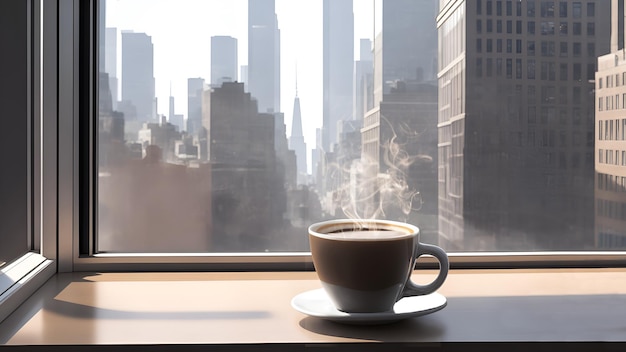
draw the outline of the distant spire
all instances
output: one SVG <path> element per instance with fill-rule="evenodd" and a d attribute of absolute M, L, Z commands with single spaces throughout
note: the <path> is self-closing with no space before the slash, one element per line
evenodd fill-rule
<path fill-rule="evenodd" d="M 295 96 L 298 97 L 298 88 L 297 73 L 298 75 L 297 66 L 297 62 L 296 60 L 295 67 Z"/>

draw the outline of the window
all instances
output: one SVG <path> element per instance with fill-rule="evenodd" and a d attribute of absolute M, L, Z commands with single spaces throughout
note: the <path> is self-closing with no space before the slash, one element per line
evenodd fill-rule
<path fill-rule="evenodd" d="M 595 3 L 591 2 L 587 3 L 587 16 L 590 17 L 594 17 L 595 15 Z"/>
<path fill-rule="evenodd" d="M 1 55 L 0 60 L 3 79 L 0 84 L 2 88 L 4 114 L 13 118 L 6 119 L 0 132 L 0 148 L 4 151 L 13 151 L 4 154 L 2 163 L 6 166 L 0 174 L 0 210 L 0 243 L 0 269 L 6 266 L 29 251 L 31 247 L 30 232 L 29 196 L 32 187 L 29 172 L 32 149 L 29 143 L 33 142 L 28 139 L 32 125 L 32 112 L 28 107 L 31 97 L 26 94 L 32 88 L 28 79 L 30 68 L 28 64 L 32 59 L 28 56 L 29 52 L 28 42 L 21 39 L 27 36 L 27 16 L 16 16 L 27 12 L 26 2 L 21 3 L 13 2 L 0 2 L 0 12 L 16 14 L 8 21 L 0 21 L 0 28 L 4 34 L 19 28 L 19 35 L 15 34 L 2 36 L 3 50 L 12 55 Z M 10 72 L 5 68 L 11 68 Z"/>
<path fill-rule="evenodd" d="M 559 46 L 560 48 L 560 57 L 564 57 L 568 56 L 568 43 L 566 42 L 560 42 Z"/>
<path fill-rule="evenodd" d="M 573 18 L 574 18 L 578 19 L 582 17 L 582 10 L 581 3 L 579 2 L 573 2 L 572 4 L 573 14 Z"/>
<path fill-rule="evenodd" d="M 535 34 L 535 22 L 533 21 L 528 21 L 527 26 L 527 30 L 528 34 L 533 35 Z"/>
<path fill-rule="evenodd" d="M 1 1 L 0 7 L 0 39 L 5 55 L 0 55 L 0 73 L 2 77 L 0 84 L 3 112 L 11 118 L 5 120 L 0 131 L 0 147 L 3 151 L 3 168 L 0 174 L 0 280 L 0 321 L 4 320 L 15 308 L 56 271 L 52 261 L 57 256 L 49 245 L 56 234 L 56 221 L 49 217 L 56 212 L 56 186 L 50 178 L 42 175 L 53 175 L 56 158 L 56 135 L 53 130 L 55 113 L 49 109 L 49 99 L 41 94 L 43 78 L 50 85 L 54 85 L 55 78 L 52 72 L 42 71 L 41 67 L 52 68 L 51 55 L 44 56 L 40 46 L 42 39 L 37 33 L 42 29 L 42 22 L 32 20 L 39 11 L 39 4 L 26 1 Z M 50 162 L 41 162 L 45 154 Z M 51 23 L 47 20 L 43 22 L 44 28 Z M 50 36 L 45 32 L 44 37 Z M 48 255 L 50 260 L 43 256 Z"/>
<path fill-rule="evenodd" d="M 574 22 L 573 25 L 573 34 L 577 36 L 578 36 L 582 34 L 582 26 L 580 22 Z"/>
<path fill-rule="evenodd" d="M 159 32 L 151 30 L 149 26 L 140 28 L 133 28 L 137 22 L 132 20 L 132 11 L 126 11 L 125 6 L 132 6 L 132 1 L 127 2 L 124 0 L 114 3 L 110 2 L 110 9 L 106 12 L 107 19 L 105 23 L 108 28 L 116 28 L 117 49 L 119 50 L 116 55 L 120 59 L 115 73 L 119 76 L 113 76 L 113 72 L 99 71 L 94 73 L 99 83 L 98 86 L 105 93 L 97 98 L 104 108 L 108 109 L 108 94 L 111 94 L 111 110 L 107 110 L 110 115 L 101 115 L 93 118 L 97 126 L 98 139 L 95 142 L 100 144 L 94 146 L 98 153 L 97 167 L 108 165 L 108 168 L 94 170 L 97 176 L 97 187 L 101 187 L 97 193 L 98 197 L 95 199 L 98 222 L 95 231 L 98 232 L 98 242 L 96 248 L 88 248 L 94 252 L 88 254 L 102 254 L 107 253 L 113 256 L 118 251 L 128 250 L 129 247 L 131 252 L 149 251 L 141 247 L 145 243 L 129 243 L 133 241 L 129 238 L 124 238 L 123 234 L 127 234 L 132 232 L 119 227 L 119 223 L 110 219 L 119 219 L 125 215 L 133 214 L 137 219 L 127 219 L 130 221 L 138 221 L 138 217 L 142 216 L 137 210 L 142 208 L 136 205 L 141 201 L 144 204 L 163 206 L 158 197 L 167 198 L 173 205 L 159 209 L 163 215 L 159 220 L 164 220 L 179 217 L 180 219 L 188 219 L 193 217 L 203 218 L 204 220 L 211 218 L 211 239 L 206 239 L 215 252 L 231 252 L 235 247 L 244 252 L 249 251 L 255 253 L 259 250 L 280 251 L 283 247 L 270 247 L 266 245 L 277 238 L 251 238 L 249 231 L 235 229 L 235 225 L 242 225 L 230 223 L 232 230 L 216 231 L 215 228 L 227 229 L 225 222 L 229 221 L 228 216 L 233 214 L 233 211 L 240 211 L 240 207 L 248 206 L 241 198 L 237 198 L 232 195 L 236 192 L 232 185 L 240 185 L 240 188 L 260 190 L 260 186 L 273 177 L 255 177 L 230 172 L 234 170 L 225 170 L 227 165 L 216 163 L 211 165 L 211 170 L 202 169 L 202 166 L 193 165 L 202 155 L 212 155 L 211 153 L 225 152 L 227 156 L 229 152 L 240 155 L 242 149 L 236 149 L 233 145 L 235 140 L 263 145 L 262 141 L 270 141 L 278 129 L 279 137 L 284 133 L 286 139 L 289 133 L 274 125 L 277 129 L 267 127 L 278 117 L 266 109 L 260 113 L 260 121 L 253 121 L 259 124 L 252 129 L 241 129 L 239 130 L 232 128 L 234 120 L 229 120 L 229 123 L 224 125 L 211 125 L 211 128 L 223 128 L 223 133 L 217 137 L 222 138 L 228 134 L 228 140 L 212 139 L 210 135 L 203 135 L 200 133 L 196 136 L 185 136 L 183 132 L 188 133 L 190 129 L 206 127 L 202 123 L 194 125 L 193 111 L 184 108 L 190 95 L 193 95 L 200 89 L 204 95 L 206 87 L 208 97 L 202 96 L 198 100 L 202 100 L 203 97 L 206 101 L 213 98 L 211 108 L 219 109 L 227 106 L 227 103 L 217 102 L 217 96 L 225 94 L 226 88 L 232 88 L 233 90 L 231 93 L 242 92 L 239 90 L 239 79 L 243 81 L 247 72 L 249 79 L 253 72 L 245 68 L 237 67 L 237 83 L 225 79 L 218 87 L 212 82 L 210 84 L 210 72 L 185 74 L 182 77 L 175 74 L 165 75 L 160 71 L 164 69 L 153 66 L 153 76 L 151 76 L 154 80 L 154 102 L 146 105 L 151 107 L 146 110 L 150 112 L 148 116 L 155 118 L 153 125 L 144 126 L 138 123 L 139 119 L 133 120 L 132 116 L 135 114 L 138 116 L 141 114 L 142 107 L 138 107 L 130 98 L 124 101 L 124 81 L 132 74 L 128 71 L 128 66 L 125 75 L 121 66 L 124 66 L 122 57 L 128 58 L 129 54 L 123 54 L 124 51 L 129 52 L 129 46 L 133 40 L 141 41 L 149 47 L 147 37 L 150 37 L 153 50 L 152 52 L 154 62 L 160 62 L 163 66 L 167 61 L 159 55 L 166 55 L 167 50 L 178 53 L 185 49 L 175 48 L 166 49 L 168 45 L 167 42 Z M 463 64 L 448 72 L 439 72 L 431 68 L 429 64 L 419 70 L 411 70 L 414 73 L 418 71 L 423 77 L 430 77 L 431 80 L 440 77 L 439 83 L 446 81 L 449 82 L 449 88 L 443 88 L 440 86 L 441 94 L 438 99 L 448 99 L 448 104 L 440 106 L 449 106 L 450 110 L 442 112 L 441 118 L 450 112 L 451 116 L 460 116 L 466 112 L 462 112 L 465 106 L 454 104 L 455 99 L 469 99 L 474 97 L 473 94 L 485 95 L 489 90 L 483 90 L 474 92 L 465 89 L 460 79 L 467 72 L 460 71 L 465 69 Z M 120 185 L 120 178 L 116 178 L 121 170 L 114 170 L 111 164 L 120 161 L 115 159 L 116 157 L 127 158 L 132 157 L 137 161 L 132 163 L 135 168 L 136 175 L 128 175 L 129 178 L 135 177 L 141 180 L 134 180 L 133 186 L 143 187 L 145 197 L 150 199 L 133 199 L 135 207 L 123 214 L 111 204 L 117 204 L 116 202 L 122 202 L 114 197 L 129 197 L 129 194 L 117 195 L 105 191 L 115 189 L 113 185 Z M 435 66 L 443 68 L 454 67 L 454 64 L 451 64 L 456 56 L 454 54 L 454 42 L 463 37 L 451 21 L 438 25 L 441 44 L 451 49 L 442 51 L 444 53 L 435 59 L 439 64 Z M 327 205 L 322 204 L 322 200 L 319 200 L 308 208 L 293 208 L 293 204 L 278 204 L 279 202 L 265 202 L 269 207 L 276 207 L 276 209 L 262 209 L 267 212 L 275 211 L 280 214 L 277 218 L 290 224 L 286 228 L 290 229 L 302 225 L 293 225 L 298 222 L 293 220 L 293 217 L 303 214 L 310 217 L 313 211 L 322 211 L 314 207 Z M 207 228 L 189 228 L 191 221 L 187 222 L 183 221 L 170 226 L 162 226 L 151 231 L 155 237 L 151 237 L 155 240 L 167 239 L 167 233 L 187 233 L 196 231 L 200 233 Z M 272 149 L 276 146 L 272 145 L 272 148 L 249 148 L 245 149 L 246 152 L 252 150 L 254 157 L 252 159 L 246 160 L 246 165 L 243 168 L 250 168 L 251 165 L 263 165 L 264 157 L 270 157 L 276 151 Z M 152 171 L 158 170 L 164 178 L 158 186 L 172 186 L 174 190 L 165 187 L 157 187 L 157 185 L 151 184 L 152 187 L 141 182 L 145 180 L 139 177 L 141 167 L 148 168 L 153 167 Z M 289 28 L 287 21 L 280 21 L 280 13 L 277 13 L 280 32 L 282 36 L 281 50 L 286 50 L 289 46 L 287 38 L 288 38 Z M 291 124 L 292 99 L 283 98 L 280 111 L 286 111 L 285 115 L 281 117 L 287 125 Z M 553 80 L 560 66 L 555 66 L 560 63 L 557 58 L 552 57 L 553 62 L 548 62 L 546 67 L 546 78 Z M 302 103 L 303 120 L 308 121 L 304 116 L 309 111 L 305 108 L 306 97 L 306 86 L 302 78 L 300 81 L 303 86 L 299 87 L 298 96 Z M 512 58 L 504 56 L 503 60 L 508 60 L 499 64 L 496 62 L 496 70 L 504 64 L 507 77 L 512 75 Z M 256 98 L 257 109 L 267 103 L 263 101 L 263 97 L 259 96 L 257 98 L 254 94 L 261 94 L 261 93 L 254 93 L 254 88 L 244 86 L 243 92 L 250 93 L 250 96 Z M 522 61 L 526 61 L 528 78 L 532 77 L 534 80 L 536 60 L 521 58 Z M 487 135 L 479 135 L 478 138 L 489 144 L 484 145 L 498 145 L 500 139 L 496 136 Z M 316 198 L 319 195 L 305 192 L 304 188 L 295 188 L 289 190 L 290 196 L 300 195 L 304 200 L 304 194 Z M 476 184 L 485 181 L 454 179 L 451 172 L 451 179 L 446 181 L 452 189 L 455 182 L 462 184 L 467 181 L 467 184 Z M 385 89 L 385 94 L 391 94 L 399 89 L 410 89 L 409 85 L 406 88 L 401 83 L 403 81 L 389 80 L 397 82 L 398 86 L 386 87 L 380 89 Z M 166 134 L 166 132 L 175 136 L 173 145 L 164 142 L 163 147 L 157 145 L 162 142 L 157 139 Z M 491 58 L 486 58 L 486 76 L 491 76 L 493 73 L 493 61 Z M 247 39 L 247 34 L 237 35 L 238 46 L 247 48 L 247 44 L 244 44 Z M 281 234 L 257 227 L 253 229 L 268 236 L 280 236 Z M 206 179 L 201 176 L 203 172 L 211 174 L 212 177 L 209 184 L 202 184 L 198 179 Z M 230 32 L 205 32 L 207 36 L 230 35 L 235 38 L 235 34 Z M 172 96 L 176 104 L 171 104 L 174 107 L 170 115 L 169 82 L 172 81 Z M 184 187 L 178 185 L 187 180 L 186 186 L 198 181 L 198 187 L 191 187 L 193 189 L 180 191 Z M 522 4 L 529 13 L 532 11 L 534 16 L 534 2 L 523 2 Z M 462 12 L 455 12 L 450 16 L 459 21 L 455 23 L 463 23 Z M 440 226 L 446 232 L 455 226 L 445 227 L 450 224 L 446 224 L 450 219 L 442 219 Z M 298 243 L 291 248 L 285 242 L 281 242 L 280 245 L 284 244 L 284 250 L 288 251 L 301 245 L 305 248 L 307 244 Z M 528 140 L 534 140 L 534 134 L 538 133 L 541 136 L 541 131 L 523 131 L 528 137 Z M 500 241 L 492 241 L 493 247 L 490 248 L 507 248 L 507 245 Z M 525 243 L 535 243 L 530 240 L 533 235 L 531 232 L 525 232 Z M 257 200 L 260 202 L 264 199 L 278 197 L 276 193 L 265 196 L 259 196 Z M 516 77 L 518 76 L 518 70 L 521 70 L 522 64 L 516 57 Z M 588 103 L 585 99 L 581 103 L 581 111 L 587 111 Z M 90 263 L 82 258 L 77 259 L 76 263 L 80 267 L 81 265 L 88 265 L 84 263 Z M 384 103 L 379 116 L 381 121 L 387 107 Z M 158 169 L 165 164 L 172 164 L 166 172 Z M 362 127 L 342 126 L 343 131 L 351 128 L 359 131 Z M 239 56 L 239 65 L 245 64 L 247 60 L 242 55 Z M 282 94 L 288 90 L 288 85 L 283 83 L 281 87 Z M 530 107 L 523 106 L 515 111 L 530 111 Z M 191 211 L 184 207 L 188 203 L 196 205 L 195 207 L 190 207 L 195 210 Z M 178 163 L 166 162 L 168 158 L 178 158 Z M 203 81 L 189 81 L 189 78 L 202 77 Z M 468 63 L 471 63 L 473 58 L 477 64 L 479 58 L 467 57 Z M 362 121 L 374 121 L 373 117 L 368 116 L 363 118 Z M 203 60 L 205 66 L 208 66 L 207 62 L 211 62 L 218 59 L 208 59 Z M 210 209 L 210 216 L 206 216 L 206 213 L 199 213 L 194 211 L 206 211 Z M 488 213 L 487 208 L 478 208 L 482 214 Z M 324 201 L 333 199 L 324 192 Z M 202 88 L 194 90 L 193 83 L 205 83 L 196 85 Z M 311 150 L 315 142 L 307 139 Z M 493 200 L 489 199 L 484 202 L 483 207 L 488 205 Z M 367 53 L 368 50 L 353 50 L 353 52 Z M 455 164 L 453 163 L 446 165 L 454 171 Z M 116 189 L 136 190 L 129 186 Z M 286 67 L 281 70 L 283 76 L 287 76 Z M 543 244 L 537 244 L 537 248 L 549 248 Z M 552 17 L 554 17 L 554 4 L 552 10 L 547 9 L 547 13 L 552 12 Z M 107 43 L 107 35 L 99 37 Z M 220 189 L 218 186 L 226 188 L 224 192 L 217 192 Z M 176 181 L 166 182 L 166 176 Z M 299 66 L 307 67 L 307 70 L 312 68 L 302 63 Z M 245 25 L 242 33 L 247 33 L 247 25 Z M 358 48 L 358 40 L 351 49 Z M 105 54 L 107 45 L 95 46 L 100 48 L 105 48 Z M 283 65 L 288 66 L 286 61 L 290 61 L 283 58 Z M 130 19 L 123 20 L 120 18 L 128 15 Z M 198 195 L 209 195 L 208 200 Z M 290 213 L 281 209 L 291 209 L 294 212 Z M 115 153 L 123 149 L 122 155 L 117 155 Z M 160 117 L 157 119 L 152 112 L 156 112 Z M 480 160 L 479 162 L 488 163 L 493 161 Z M 123 238 L 118 241 L 111 240 L 117 236 L 117 238 Z M 470 134 L 463 135 L 470 141 Z M 449 92 L 470 94 L 466 97 L 464 95 Z M 581 84 L 585 92 L 587 92 L 587 87 Z M 262 125 L 261 120 L 267 122 L 268 125 Z M 492 2 L 487 2 L 487 7 L 490 8 Z M 184 65 L 190 70 L 193 65 Z M 202 202 L 211 202 L 211 207 Z M 131 32 L 126 32 L 133 30 L 132 34 L 144 34 L 144 35 L 131 35 Z M 373 31 L 364 31 L 360 33 L 373 33 Z M 309 177 L 312 177 L 312 172 L 308 169 Z M 154 215 L 143 219 L 154 219 Z M 359 57 L 355 56 L 353 61 L 358 61 Z M 208 143 L 206 149 L 201 143 Z M 286 176 L 287 171 L 278 175 Z M 175 200 L 184 199 L 185 201 L 175 202 Z M 155 176 L 155 173 L 150 173 L 151 178 Z M 370 44 L 374 42 L 373 38 L 370 38 Z M 222 76 L 222 78 L 230 77 L 232 81 L 232 76 Z M 209 134 L 209 130 L 200 132 Z M 210 38 L 206 38 L 208 43 L 211 43 Z M 483 81 L 479 83 L 487 84 L 488 81 Z M 455 155 L 462 155 L 462 150 Z M 119 88 L 115 94 L 112 90 Z M 170 125 L 179 127 L 171 129 Z M 123 133 L 120 135 L 120 129 L 123 128 Z M 374 135 L 374 132 L 363 135 Z M 578 98 L 586 97 L 586 93 Z M 204 2 L 213 5 L 211 1 Z M 353 13 L 358 16 L 358 10 Z M 150 65 L 140 65 L 143 68 Z M 123 116 L 113 112 L 123 113 Z M 184 173 L 175 170 L 185 170 Z M 479 178 L 476 174 L 471 177 Z M 471 26 L 471 22 L 464 25 Z M 323 210 L 329 213 L 330 209 Z M 517 38 L 504 38 L 505 40 Z M 239 55 L 245 50 L 240 50 Z M 184 225 L 184 230 L 179 230 Z M 162 24 L 162 21 L 154 21 Z M 411 21 L 417 24 L 419 21 Z M 139 55 L 133 57 L 139 59 Z M 588 63 L 581 61 L 583 65 Z M 478 63 L 476 66 L 478 75 Z M 371 86 L 374 86 L 374 82 L 371 82 Z M 435 117 L 439 112 L 435 111 Z M 166 115 L 163 119 L 160 115 Z M 551 144 L 548 137 L 548 145 Z M 156 194 L 157 191 L 164 194 Z M 124 122 L 122 127 L 121 118 Z M 553 130 L 551 126 L 548 131 Z M 122 245 L 126 245 L 126 247 L 121 248 Z M 182 37 L 178 34 L 175 37 Z M 127 44 L 125 51 L 124 44 Z M 232 111 L 234 108 L 225 111 Z M 506 226 L 513 226 L 511 223 Z M 99 73 L 104 73 L 104 75 L 99 75 Z M 389 114 L 386 118 L 394 114 Z M 341 145 L 337 144 L 338 149 Z M 547 2 L 555 4 L 556 2 Z M 191 60 L 191 54 L 188 59 Z M 222 127 L 228 125 L 228 128 Z M 159 149 L 151 146 L 157 146 Z M 321 191 L 316 189 L 315 192 Z M 552 84 L 557 85 L 558 82 Z M 153 180 L 145 182 L 153 182 Z M 542 65 L 542 72 L 543 72 L 543 65 Z"/>
<path fill-rule="evenodd" d="M 591 22 L 587 23 L 587 35 L 590 36 L 594 36 L 595 34 L 595 23 Z"/>
<path fill-rule="evenodd" d="M 541 17 L 547 18 L 551 18 L 554 17 L 554 1 L 541 1 Z"/>
<path fill-rule="evenodd" d="M 559 4 L 559 17 L 562 18 L 567 18 L 567 2 L 563 1 L 560 1 Z"/>
<path fill-rule="evenodd" d="M 535 42 L 533 41 L 528 41 L 527 44 L 527 52 L 529 56 L 534 56 L 535 54 Z"/>
<path fill-rule="evenodd" d="M 527 1 L 527 16 L 530 17 L 535 17 L 535 0 L 529 0 L 531 1 Z"/>

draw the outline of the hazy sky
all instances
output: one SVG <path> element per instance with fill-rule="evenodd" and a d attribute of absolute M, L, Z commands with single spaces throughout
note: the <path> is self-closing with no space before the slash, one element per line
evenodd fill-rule
<path fill-rule="evenodd" d="M 247 64 L 247 0 L 107 0 L 106 26 L 120 30 L 131 30 L 145 33 L 152 37 L 154 48 L 154 62 L 156 93 L 158 100 L 158 113 L 167 114 L 169 102 L 170 83 L 176 102 L 175 113 L 187 115 L 187 78 L 201 77 L 210 82 L 210 37 L 217 35 L 228 35 L 238 39 L 238 66 Z M 288 137 L 291 131 L 295 86 L 296 62 L 298 74 L 298 94 L 300 98 L 303 122 L 303 131 L 310 165 L 310 149 L 315 148 L 315 129 L 322 126 L 322 68 L 322 0 L 276 0 L 276 10 L 281 37 L 281 109 L 284 113 Z M 359 59 L 359 38 L 372 38 L 373 28 L 373 0 L 354 0 L 355 28 L 355 60 Z M 121 78 L 121 63 L 118 49 L 118 78 Z M 122 39 L 118 36 L 118 48 Z"/>

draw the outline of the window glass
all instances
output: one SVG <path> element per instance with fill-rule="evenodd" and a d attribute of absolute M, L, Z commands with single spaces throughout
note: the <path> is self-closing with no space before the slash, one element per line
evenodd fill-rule
<path fill-rule="evenodd" d="M 29 40 L 25 40 L 28 36 L 28 9 L 26 1 L 0 1 L 0 40 L 4 54 L 0 56 L 0 73 L 2 77 L 0 84 L 0 94 L 3 99 L 2 107 L 4 116 L 2 129 L 0 129 L 0 150 L 4 151 L 2 172 L 0 172 L 0 247 L 0 270 L 6 265 L 29 251 L 29 203 L 28 199 L 30 186 L 29 165 L 31 158 L 32 148 L 28 145 L 31 141 L 29 137 L 31 113 L 29 107 L 31 94 L 29 81 L 30 73 Z"/>
<path fill-rule="evenodd" d="M 446 7 L 445 17 L 437 13 L 448 1 L 164 0 L 107 0 L 100 29 L 97 161 L 97 252 L 308 252 L 307 226 L 322 219 L 377 217 L 412 222 L 421 228 L 423 241 L 437 244 L 450 251 L 511 251 L 608 249 L 596 241 L 601 231 L 626 237 L 626 218 L 619 226 L 595 215 L 595 164 L 585 161 L 598 155 L 586 137 L 595 130 L 595 96 L 593 79 L 597 50 L 610 47 L 610 21 L 581 18 L 582 1 L 516 1 L 515 34 L 512 18 L 486 16 L 512 16 L 512 1 L 476 1 L 476 6 Z M 585 1 L 586 15 L 609 13 L 609 1 Z M 539 25 L 542 41 L 528 40 L 520 33 L 525 26 L 530 39 Z M 514 116 L 515 123 L 498 123 L 502 117 Z M 546 182 L 546 173 L 559 182 Z"/>

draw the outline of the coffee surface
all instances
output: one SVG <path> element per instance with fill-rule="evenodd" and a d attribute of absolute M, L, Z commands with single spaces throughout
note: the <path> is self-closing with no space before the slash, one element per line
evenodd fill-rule
<path fill-rule="evenodd" d="M 404 284 L 412 268 L 415 240 L 414 235 L 399 231 L 352 231 L 327 234 L 323 237 L 313 235 L 309 237 L 316 270 L 321 281 L 327 283 L 341 287 L 358 290 L 379 290 Z"/>
<path fill-rule="evenodd" d="M 412 234 L 400 231 L 379 229 L 369 229 L 367 230 L 362 230 L 348 231 L 342 230 L 338 231 L 334 231 L 327 234 L 333 239 L 341 240 L 362 241 L 373 241 L 389 239 L 409 238 L 412 237 Z"/>

